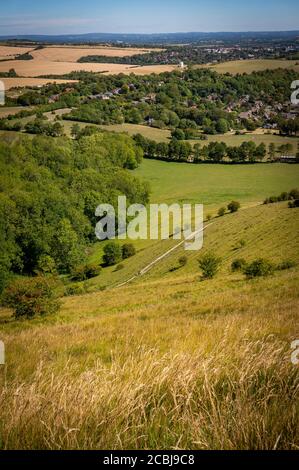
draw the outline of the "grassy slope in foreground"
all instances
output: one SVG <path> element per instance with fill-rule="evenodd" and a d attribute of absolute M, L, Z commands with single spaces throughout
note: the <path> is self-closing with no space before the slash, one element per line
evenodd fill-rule
<path fill-rule="evenodd" d="M 2 389 L 0 393 L 1 439 L 3 448 L 74 448 L 111 449 L 134 448 L 265 449 L 298 447 L 298 367 L 290 363 L 290 342 L 298 337 L 298 268 L 276 273 L 273 277 L 246 282 L 241 275 L 223 271 L 213 280 L 200 283 L 198 270 L 188 264 L 183 270 L 168 278 L 164 276 L 115 290 L 65 299 L 60 313 L 56 316 L 29 321 L 1 323 L 0 328 L 7 352 L 6 378 L 1 370 Z M 281 204 L 252 208 L 217 221 L 207 232 L 208 245 L 220 251 L 223 258 L 230 257 L 241 227 L 246 232 L 248 246 L 257 254 L 276 260 L 281 256 L 298 257 L 298 211 Z M 7 319 L 8 311 L 1 311 L 2 320 Z M 225 243 L 221 243 L 222 231 L 222 226 L 225 233 Z M 283 250 L 277 253 L 278 243 Z"/>

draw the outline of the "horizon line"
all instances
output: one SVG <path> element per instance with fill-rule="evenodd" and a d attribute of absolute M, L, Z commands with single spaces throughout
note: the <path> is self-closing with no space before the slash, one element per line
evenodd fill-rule
<path fill-rule="evenodd" d="M 242 30 L 234 31 L 230 30 L 212 31 L 183 31 L 161 32 L 122 32 L 96 32 L 74 33 L 57 33 L 53 34 L 37 33 L 36 32 L 32 33 L 3 34 L 0 34 L 0 37 L 35 36 L 45 36 L 49 37 L 62 36 L 75 36 L 98 35 L 131 35 L 129 36 L 138 35 L 150 36 L 157 35 L 185 34 L 231 34 L 254 33 L 299 33 L 299 29 L 277 29 L 273 30 L 272 29 L 268 30 Z"/>

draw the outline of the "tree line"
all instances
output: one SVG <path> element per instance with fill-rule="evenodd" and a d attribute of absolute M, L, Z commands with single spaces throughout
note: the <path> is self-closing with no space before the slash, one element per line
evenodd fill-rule
<path fill-rule="evenodd" d="M 153 158 L 166 160 L 198 163 L 203 162 L 212 162 L 219 163 L 224 161 L 238 163 L 258 162 L 264 160 L 268 153 L 271 158 L 275 159 L 275 155 L 278 150 L 285 150 L 286 145 L 288 150 L 293 147 L 289 144 L 277 147 L 272 143 L 267 147 L 264 142 L 257 145 L 254 141 L 245 141 L 239 146 L 230 146 L 223 142 L 210 142 L 206 145 L 202 146 L 199 142 L 193 146 L 188 142 L 178 140 L 174 138 L 168 142 L 157 142 L 150 139 L 146 138 L 140 134 L 133 135 L 135 141 L 143 150 L 145 158 Z"/>

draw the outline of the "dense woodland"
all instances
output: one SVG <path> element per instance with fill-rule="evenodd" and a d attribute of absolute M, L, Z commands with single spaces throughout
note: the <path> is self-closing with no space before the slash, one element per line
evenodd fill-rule
<path fill-rule="evenodd" d="M 126 195 L 128 203 L 147 203 L 149 198 L 149 189 L 146 184 L 132 176 L 126 169 L 136 167 L 142 159 L 142 151 L 128 136 L 99 133 L 89 136 L 85 136 L 78 140 L 40 136 L 32 138 L 24 136 L 11 143 L 9 139 L 2 138 L 0 144 L 1 189 L 0 194 L 0 241 L 1 247 L 0 270 L 1 274 L 0 285 L 1 291 L 12 273 L 19 274 L 33 274 L 37 272 L 55 271 L 59 273 L 69 273 L 78 265 L 84 261 L 85 248 L 95 240 L 94 230 L 95 224 L 95 208 L 101 203 L 116 203 L 118 195 Z"/>

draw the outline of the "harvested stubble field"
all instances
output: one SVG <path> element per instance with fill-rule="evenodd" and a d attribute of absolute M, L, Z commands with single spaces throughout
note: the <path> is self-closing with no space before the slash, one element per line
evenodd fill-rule
<path fill-rule="evenodd" d="M 2 59 L 6 59 L 10 57 L 14 58 L 16 56 L 20 54 L 24 54 L 31 51 L 32 49 L 32 47 L 25 47 L 19 46 L 13 47 L 15 46 L 10 46 L 0 45 L 0 60 Z"/>

